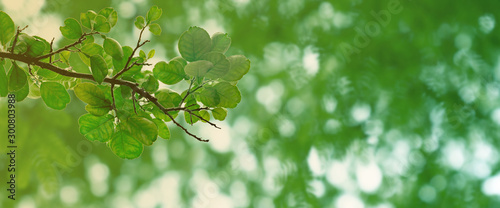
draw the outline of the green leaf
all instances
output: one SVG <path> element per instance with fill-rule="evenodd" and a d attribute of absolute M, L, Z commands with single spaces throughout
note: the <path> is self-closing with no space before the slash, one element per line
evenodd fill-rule
<path fill-rule="evenodd" d="M 32 42 L 28 42 L 28 48 L 27 55 L 31 57 L 35 57 L 39 56 L 43 54 L 46 48 L 46 46 L 44 42 L 32 39 L 34 40 Z"/>
<path fill-rule="evenodd" d="M 183 58 L 190 62 L 195 61 L 200 59 L 200 57 L 211 50 L 211 40 L 209 35 L 204 29 L 197 27 L 191 27 L 186 31 L 182 34 L 179 40 L 178 47 L 179 51 Z"/>
<path fill-rule="evenodd" d="M 55 72 L 51 71 L 47 69 L 41 68 L 38 67 L 38 69 L 36 73 L 38 75 L 45 78 L 50 79 L 54 79 L 59 75 Z M 33 66 L 33 68 L 37 68 L 37 66 Z"/>
<path fill-rule="evenodd" d="M 205 120 L 200 119 L 202 122 L 207 123 L 205 122 L 210 120 L 210 115 L 207 111 L 203 110 L 201 111 L 199 111 L 200 118 L 201 117 Z"/>
<path fill-rule="evenodd" d="M 155 5 L 154 7 L 153 5 L 147 13 L 146 19 L 148 23 L 152 22 L 159 19 L 161 17 L 162 13 L 162 9 L 159 8 Z"/>
<path fill-rule="evenodd" d="M 191 76 L 198 77 L 203 77 L 208 71 L 208 70 L 214 66 L 212 63 L 212 62 L 204 60 L 201 60 L 197 61 L 191 62 L 187 64 L 184 70 L 186 74 Z"/>
<path fill-rule="evenodd" d="M 40 89 L 34 82 L 29 79 L 28 78 L 29 92 L 27 97 L 33 99 L 37 99 L 41 97 L 41 94 Z"/>
<path fill-rule="evenodd" d="M 123 53 L 122 46 L 114 39 L 110 38 L 106 38 L 103 43 L 103 47 L 105 52 L 111 56 L 116 59 L 120 59 L 122 58 L 124 54 Z"/>
<path fill-rule="evenodd" d="M 0 11 L 0 42 L 3 46 L 7 45 L 14 36 L 15 34 L 15 25 L 9 15 L 2 11 Z"/>
<path fill-rule="evenodd" d="M 107 76 L 108 70 L 107 64 L 106 63 L 102 56 L 98 55 L 95 55 L 90 58 L 91 69 L 94 80 L 98 83 L 101 84 L 106 76 Z"/>
<path fill-rule="evenodd" d="M 186 123 L 192 125 L 198 121 L 201 120 L 196 116 L 200 116 L 199 111 L 195 111 L 187 112 L 189 111 L 184 111 L 184 116 Z M 189 99 L 187 99 L 186 106 L 190 106 L 186 108 L 190 110 L 198 109 L 200 108 L 195 99 L 191 98 Z"/>
<path fill-rule="evenodd" d="M 11 69 L 11 70 L 9 73 L 9 84 L 8 88 L 10 92 L 14 92 L 19 90 L 23 88 L 27 83 L 27 76 L 24 70 L 23 70 L 18 66 L 16 62 L 13 62 Z"/>
<path fill-rule="evenodd" d="M 239 102 L 241 101 L 241 95 L 237 87 L 232 85 L 227 82 L 223 82 L 216 84 L 214 87 L 218 94 L 220 98 L 220 103 L 217 105 L 220 107 L 232 108 L 236 107 Z"/>
<path fill-rule="evenodd" d="M 149 31 L 155 35 L 157 36 L 161 35 L 162 30 L 159 24 L 155 23 L 154 23 L 150 25 L 149 26 Z"/>
<path fill-rule="evenodd" d="M 172 62 L 171 61 L 168 65 L 167 63 L 162 61 L 163 62 L 158 62 L 155 66 L 153 70 L 153 73 L 155 77 L 156 78 L 163 83 L 166 84 L 170 85 L 175 84 L 184 79 L 185 76 L 184 69 L 181 63 L 176 61 Z"/>
<path fill-rule="evenodd" d="M 95 20 L 90 18 L 92 17 L 88 14 L 88 12 L 86 13 L 81 13 L 80 16 L 80 21 L 83 26 L 89 29 L 92 29 L 92 21 Z M 93 17 L 95 18 L 95 16 Z"/>
<path fill-rule="evenodd" d="M 94 30 L 98 32 L 106 33 L 110 32 L 111 26 L 109 22 L 108 23 L 107 18 L 101 15 L 97 15 L 95 19 Z"/>
<path fill-rule="evenodd" d="M 159 136 L 164 139 L 170 139 L 171 135 L 169 130 L 165 122 L 160 119 L 157 118 L 153 119 L 153 121 L 158 129 L 158 136 Z"/>
<path fill-rule="evenodd" d="M 213 65 L 208 71 L 205 76 L 206 77 L 210 79 L 215 79 L 219 78 L 223 76 L 228 72 L 230 67 L 230 63 L 226 56 L 221 53 L 217 52 L 210 52 L 201 57 L 204 60 L 210 61 Z"/>
<path fill-rule="evenodd" d="M 4 62 L 2 61 L 0 61 L 0 97 L 4 97 L 8 95 L 8 80 L 6 72 L 4 66 Z"/>
<path fill-rule="evenodd" d="M 240 55 L 234 55 L 229 57 L 228 58 L 228 59 L 230 63 L 230 68 L 228 72 L 221 78 L 228 81 L 237 81 L 239 80 L 249 71 L 250 67 L 250 60 L 245 57 L 246 56 Z"/>
<path fill-rule="evenodd" d="M 103 16 L 106 17 L 107 21 L 109 22 L 111 27 L 114 27 L 116 25 L 117 21 L 117 13 L 113 8 L 109 7 L 105 8 L 101 9 L 98 14 Z"/>
<path fill-rule="evenodd" d="M 214 87 L 204 87 L 202 91 L 200 92 L 199 97 L 200 101 L 206 106 L 209 107 L 213 107 L 217 106 L 220 102 L 220 98 L 219 95 Z"/>
<path fill-rule="evenodd" d="M 182 66 L 183 69 L 187 64 L 187 61 L 183 58 L 179 56 L 177 57 L 176 57 L 170 60 L 170 62 L 174 61 L 179 62 Z"/>
<path fill-rule="evenodd" d="M 81 49 L 81 53 L 79 53 L 79 55 L 82 61 L 89 66 L 90 66 L 90 57 L 94 55 L 103 55 L 104 50 L 103 47 L 96 43 L 89 43 L 91 44 L 84 45 Z"/>
<path fill-rule="evenodd" d="M 41 96 L 46 105 L 51 108 L 58 110 L 63 110 L 66 106 L 70 101 L 70 96 L 68 92 L 66 90 L 64 86 L 56 82 L 43 82 L 40 87 L 40 90 Z"/>
<path fill-rule="evenodd" d="M 140 29 L 140 30 L 144 28 L 145 24 L 145 20 L 144 17 L 140 16 L 139 15 L 136 19 L 136 22 L 135 20 L 134 24 L 136 27 L 136 28 Z"/>
<path fill-rule="evenodd" d="M 101 116 L 105 115 L 111 110 L 111 106 L 100 106 L 86 105 L 85 108 L 86 111 L 95 116 Z"/>
<path fill-rule="evenodd" d="M 19 90 L 11 93 L 15 95 L 15 98 L 18 103 L 19 102 L 23 101 L 29 94 L 30 88 L 29 89 L 29 84 L 27 84 Z"/>
<path fill-rule="evenodd" d="M 225 120 L 225 119 L 227 115 L 227 110 L 223 108 L 216 108 L 212 110 L 212 114 L 215 119 L 218 120 L 222 121 Z"/>
<path fill-rule="evenodd" d="M 77 97 L 84 102 L 90 105 L 95 106 L 109 106 L 111 105 L 111 101 L 106 98 L 104 92 L 96 85 L 92 83 L 86 82 L 82 83 L 80 83 L 74 87 L 74 92 Z"/>
<path fill-rule="evenodd" d="M 218 32 L 214 34 L 213 34 L 211 39 L 212 41 L 212 46 L 211 51 L 214 52 L 218 52 L 224 54 L 229 48 L 231 43 L 231 39 L 228 35 L 223 33 Z"/>
<path fill-rule="evenodd" d="M 153 49 L 149 51 L 147 57 L 147 59 L 149 59 L 153 58 L 155 54 L 155 50 Z"/>
<path fill-rule="evenodd" d="M 140 57 L 144 59 L 146 59 L 146 55 L 144 51 L 142 50 L 141 49 L 139 53 L 139 57 Z"/>
<path fill-rule="evenodd" d="M 153 144 L 154 141 L 156 141 L 158 134 L 158 129 L 156 125 L 151 121 L 146 118 L 137 116 L 132 116 L 127 119 L 124 126 L 125 130 L 129 131 L 131 136 L 139 141 L 145 145 L 149 145 Z"/>
<path fill-rule="evenodd" d="M 93 35 L 87 35 L 86 37 L 85 35 L 85 40 L 82 41 L 82 45 L 86 45 L 89 44 L 94 43 L 95 39 Z M 70 52 L 68 51 L 62 51 L 65 52 Z"/>
<path fill-rule="evenodd" d="M 78 121 L 80 127 L 79 129 L 81 134 L 85 136 L 88 140 L 92 141 L 96 141 L 105 142 L 111 139 L 114 131 L 114 118 L 112 115 L 100 116 L 100 117 L 89 114 L 85 114 L 80 117 Z"/>
<path fill-rule="evenodd" d="M 113 58 L 113 63 L 114 69 L 113 74 L 115 74 L 117 73 L 124 68 L 127 61 L 128 57 L 132 54 L 133 50 L 131 47 L 127 46 L 123 46 L 122 49 L 124 55 L 123 56 L 123 57 L 119 59 Z M 124 57 L 126 57 L 127 58 L 122 58 Z"/>
<path fill-rule="evenodd" d="M 154 76 L 150 75 L 149 74 L 147 81 L 142 84 L 142 88 L 143 88 L 148 92 L 153 93 L 157 91 L 159 87 L 159 85 L 158 81 Z"/>
<path fill-rule="evenodd" d="M 130 133 L 122 130 L 120 130 L 113 134 L 113 135 L 110 142 L 109 141 L 109 146 L 113 153 L 116 155 L 121 158 L 128 159 L 133 159 L 138 157 L 142 154 L 143 150 L 143 145 L 138 141 L 131 136 Z"/>
<path fill-rule="evenodd" d="M 63 27 L 62 25 L 60 28 L 62 35 L 68 39 L 77 39 L 81 37 L 82 33 L 82 29 L 80 24 L 76 19 L 72 18 L 67 18 L 64 22 L 65 26 Z"/>
<path fill-rule="evenodd" d="M 175 107 L 179 106 L 180 102 L 181 102 L 182 98 L 179 94 L 171 90 L 167 89 L 160 89 L 155 95 L 159 102 L 166 108 Z"/>

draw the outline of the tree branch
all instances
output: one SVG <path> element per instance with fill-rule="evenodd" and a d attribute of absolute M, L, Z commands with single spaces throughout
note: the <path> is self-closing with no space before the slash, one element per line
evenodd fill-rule
<path fill-rule="evenodd" d="M 188 111 L 186 112 L 203 110 L 206 108 L 202 108 L 190 110 L 186 107 L 166 108 L 158 102 L 158 99 L 143 89 L 139 87 L 139 84 L 129 81 L 119 79 L 115 79 L 106 77 L 102 82 L 108 83 L 112 85 L 121 85 L 130 87 L 132 89 L 133 93 L 137 93 L 148 100 L 154 104 L 165 114 L 179 127 L 184 130 L 187 134 L 195 138 L 200 141 L 204 142 L 208 142 L 208 140 L 201 139 L 201 138 L 191 133 L 174 119 L 168 112 L 173 111 Z M 29 57 L 23 54 L 15 54 L 7 52 L 0 52 L 0 58 L 5 58 L 25 63 L 29 65 L 34 65 L 43 68 L 47 69 L 63 76 L 84 79 L 95 81 L 91 74 L 87 74 L 76 72 L 71 71 L 61 68 L 50 63 L 43 62 L 37 58 Z"/>
<path fill-rule="evenodd" d="M 65 51 L 72 47 L 73 47 L 83 42 L 86 38 L 86 36 L 97 34 L 99 33 L 97 32 L 93 32 L 91 33 L 86 33 L 82 34 L 82 35 L 78 40 L 73 43 L 66 46 L 55 51 L 48 53 L 48 54 L 37 57 L 35 58 L 38 60 L 44 59 L 50 57 L 63 51 Z M 52 51 L 52 48 L 51 49 Z"/>

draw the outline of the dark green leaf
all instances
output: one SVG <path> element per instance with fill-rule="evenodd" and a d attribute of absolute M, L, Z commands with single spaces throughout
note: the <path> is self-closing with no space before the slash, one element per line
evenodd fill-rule
<path fill-rule="evenodd" d="M 149 145 L 153 144 L 154 141 L 156 141 L 158 133 L 158 129 L 156 125 L 151 121 L 143 117 L 136 116 L 132 116 L 127 119 L 125 126 L 124 124 L 125 130 L 129 131 L 131 136 L 139 141 L 145 145 Z"/>
<path fill-rule="evenodd" d="M 123 46 L 122 48 L 123 54 L 124 54 L 122 58 L 119 59 L 113 58 L 113 63 L 114 69 L 113 74 L 115 74 L 117 73 L 124 68 L 127 61 L 128 57 L 132 54 L 133 50 L 131 47 L 127 46 Z"/>
<path fill-rule="evenodd" d="M 135 28 L 142 29 L 143 29 L 145 25 L 145 21 L 144 17 L 140 16 L 139 15 L 136 19 L 136 22 L 135 20 L 134 25 L 137 27 Z"/>
<path fill-rule="evenodd" d="M 149 26 L 149 31 L 155 35 L 157 36 L 161 35 L 162 30 L 159 24 L 155 23 L 154 23 L 150 25 Z"/>
<path fill-rule="evenodd" d="M 210 68 L 204 76 L 210 79 L 216 79 L 221 77 L 225 75 L 228 71 L 230 67 L 230 63 L 226 56 L 221 53 L 217 52 L 210 52 L 201 57 L 204 60 L 210 61 L 213 65 L 214 66 Z"/>
<path fill-rule="evenodd" d="M 15 98 L 18 103 L 19 102 L 23 101 L 29 94 L 30 89 L 29 86 L 30 86 L 29 83 L 25 85 L 24 86 L 24 87 L 17 91 L 11 93 L 15 95 Z"/>
<path fill-rule="evenodd" d="M 158 62 L 155 66 L 153 70 L 153 73 L 155 77 L 156 78 L 163 83 L 170 85 L 177 83 L 182 80 L 183 80 L 185 76 L 184 69 L 181 64 L 180 62 L 175 61 L 168 64 L 165 62 Z"/>
<path fill-rule="evenodd" d="M 82 33 L 81 25 L 80 24 L 76 19 L 72 18 L 67 18 L 64 22 L 65 26 L 64 27 L 62 26 L 61 25 L 60 30 L 63 36 L 69 39 L 77 39 L 81 37 Z"/>
<path fill-rule="evenodd" d="M 159 86 L 158 80 L 153 76 L 151 75 L 149 75 L 147 81 L 145 81 L 142 85 L 143 88 L 148 92 L 153 93 L 158 90 Z"/>
<path fill-rule="evenodd" d="M 223 33 L 218 32 L 214 34 L 213 34 L 211 39 L 212 41 L 212 47 L 211 51 L 214 52 L 218 52 L 224 54 L 229 48 L 231 43 L 231 39 L 228 35 Z"/>
<path fill-rule="evenodd" d="M 24 70 L 23 70 L 18 66 L 16 62 L 13 62 L 11 69 L 11 70 L 9 73 L 9 84 L 8 88 L 10 92 L 14 92 L 19 90 L 23 88 L 27 83 L 27 76 Z"/>
<path fill-rule="evenodd" d="M 179 51 L 183 58 L 184 58 L 188 61 L 195 61 L 200 59 L 203 55 L 211 50 L 211 40 L 209 35 L 204 29 L 197 27 L 191 27 L 186 31 L 182 34 L 179 40 L 178 47 Z"/>
<path fill-rule="evenodd" d="M 89 43 L 91 44 L 84 45 L 81 49 L 81 53 L 78 53 L 82 61 L 89 66 L 90 66 L 90 57 L 96 55 L 103 55 L 104 50 L 103 47 L 98 44 L 94 43 Z"/>
<path fill-rule="evenodd" d="M 7 96 L 8 92 L 8 80 L 6 72 L 4 66 L 4 62 L 2 61 L 0 61 L 0 97 L 4 97 Z"/>
<path fill-rule="evenodd" d="M 239 80 L 249 71 L 250 67 L 250 60 L 245 57 L 246 56 L 240 55 L 234 55 L 229 57 L 228 58 L 228 59 L 230 63 L 230 68 L 228 72 L 221 78 L 228 81 L 237 81 Z"/>
<path fill-rule="evenodd" d="M 199 96 L 200 100 L 204 105 L 209 107 L 213 107 L 217 106 L 220 102 L 220 98 L 219 95 L 214 87 L 204 87 L 202 91 L 200 92 Z"/>
<path fill-rule="evenodd" d="M 146 19 L 148 23 L 152 22 L 159 19 L 161 17 L 162 13 L 162 9 L 159 8 L 155 5 L 154 7 L 153 5 L 147 13 Z"/>
<path fill-rule="evenodd" d="M 95 19 L 94 30 L 99 32 L 106 33 L 110 32 L 111 26 L 109 22 L 108 23 L 107 18 L 101 15 L 97 15 Z"/>
<path fill-rule="evenodd" d="M 99 87 L 92 83 L 86 82 L 82 83 L 79 83 L 79 84 L 75 86 L 74 91 L 76 96 L 81 100 L 86 103 L 90 105 L 97 106 L 109 106 L 111 105 L 111 101 L 106 98 L 104 93 Z"/>
<path fill-rule="evenodd" d="M 101 84 L 106 76 L 107 76 L 108 70 L 107 64 L 106 63 L 102 56 L 98 55 L 95 55 L 90 58 L 91 69 L 94 80 L 98 83 Z"/>
<path fill-rule="evenodd" d="M 103 43 L 103 47 L 105 52 L 111 56 L 116 59 L 120 59 L 124 56 L 123 51 L 121 45 L 114 39 L 110 38 L 106 38 Z"/>
<path fill-rule="evenodd" d="M 85 108 L 86 111 L 95 116 L 101 116 L 105 115 L 111 110 L 111 106 L 100 106 L 86 105 Z"/>
<path fill-rule="evenodd" d="M 204 60 L 201 60 L 197 61 L 191 62 L 187 64 L 184 70 L 186 74 L 191 76 L 198 77 L 202 77 L 214 66 L 212 62 Z"/>
<path fill-rule="evenodd" d="M 111 139 L 114 131 L 114 117 L 111 115 L 100 116 L 100 117 L 89 114 L 85 114 L 80 117 L 78 121 L 80 127 L 79 129 L 81 134 L 85 136 L 88 140 L 92 141 L 96 141 L 105 142 Z"/>
<path fill-rule="evenodd" d="M 225 120 L 225 119 L 227 115 L 227 110 L 223 108 L 216 108 L 212 110 L 212 114 L 215 119 L 218 120 L 222 121 Z"/>
<path fill-rule="evenodd" d="M 41 96 L 46 105 L 51 108 L 58 110 L 63 110 L 66 106 L 70 101 L 70 96 L 64 86 L 56 82 L 43 82 L 40 87 L 40 90 Z"/>
<path fill-rule="evenodd" d="M 217 83 L 214 87 L 218 94 L 220 98 L 220 102 L 218 106 L 220 107 L 233 108 L 237 106 L 237 105 L 241 100 L 241 95 L 237 87 L 230 84 L 226 82 Z"/>
<path fill-rule="evenodd" d="M 113 153 L 116 155 L 121 158 L 128 159 L 133 159 L 138 157 L 142 154 L 143 150 L 143 145 L 138 141 L 131 136 L 130 133 L 122 130 L 120 130 L 113 134 L 113 135 L 110 142 L 109 141 L 109 146 Z"/>
<path fill-rule="evenodd" d="M 0 42 L 3 46 L 7 45 L 14 36 L 15 34 L 15 25 L 9 15 L 2 11 L 0 11 Z"/>
<path fill-rule="evenodd" d="M 164 139 L 170 139 L 171 134 L 167 126 L 163 120 L 156 118 L 152 120 L 156 125 L 158 129 L 158 136 L 159 136 Z"/>

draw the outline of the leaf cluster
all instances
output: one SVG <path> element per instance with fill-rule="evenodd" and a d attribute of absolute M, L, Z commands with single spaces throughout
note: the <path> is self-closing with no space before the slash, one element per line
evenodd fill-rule
<path fill-rule="evenodd" d="M 151 65 L 148 61 L 155 56 L 155 50 L 147 52 L 139 49 L 149 40 L 142 40 L 143 32 L 147 29 L 155 35 L 161 35 L 161 25 L 155 22 L 162 16 L 162 10 L 154 5 L 145 16 L 138 16 L 134 24 L 141 31 L 136 46 L 123 46 L 116 40 L 107 35 L 117 23 L 117 12 L 112 8 L 105 8 L 97 12 L 90 10 L 80 14 L 80 20 L 68 17 L 60 28 L 61 34 L 74 42 L 58 49 L 53 49 L 53 40 L 49 42 L 37 36 L 31 36 L 22 32 L 5 12 L 0 11 L 0 96 L 4 97 L 9 93 L 16 94 L 16 100 L 21 101 L 28 97 L 34 99 L 41 98 L 50 109 L 63 110 L 70 102 L 69 90 L 73 90 L 77 98 L 86 103 L 85 109 L 88 113 L 79 118 L 80 131 L 88 140 L 106 143 L 118 157 L 130 159 L 140 157 L 144 147 L 151 145 L 160 137 L 167 140 L 171 137 L 166 123 L 171 121 L 190 135 L 201 141 L 207 141 L 191 133 L 174 119 L 182 112 L 185 122 L 191 125 L 200 121 L 218 128 L 211 120 L 225 120 L 228 108 L 235 108 L 242 98 L 236 84 L 249 71 L 250 61 L 243 55 L 225 56 L 232 42 L 228 34 L 216 33 L 211 36 L 203 29 L 198 27 L 191 27 L 180 36 L 178 47 L 181 56 L 172 59 L 168 62 L 162 61 L 155 64 L 153 71 L 144 70 L 142 66 Z M 160 82 L 166 85 L 172 85 L 186 81 L 190 87 L 181 93 L 166 88 L 160 90 Z M 72 56 L 80 59 L 90 71 L 73 69 L 76 63 Z M 96 41 L 99 37 L 103 41 Z"/>

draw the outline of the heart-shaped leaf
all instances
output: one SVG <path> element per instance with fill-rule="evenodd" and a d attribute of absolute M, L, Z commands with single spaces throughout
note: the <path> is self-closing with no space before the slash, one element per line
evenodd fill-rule
<path fill-rule="evenodd" d="M 80 24 L 76 19 L 72 18 L 68 18 L 64 21 L 65 27 L 61 26 L 60 29 L 61 32 L 64 37 L 70 39 L 77 39 L 81 37 L 82 33 L 81 25 Z"/>

